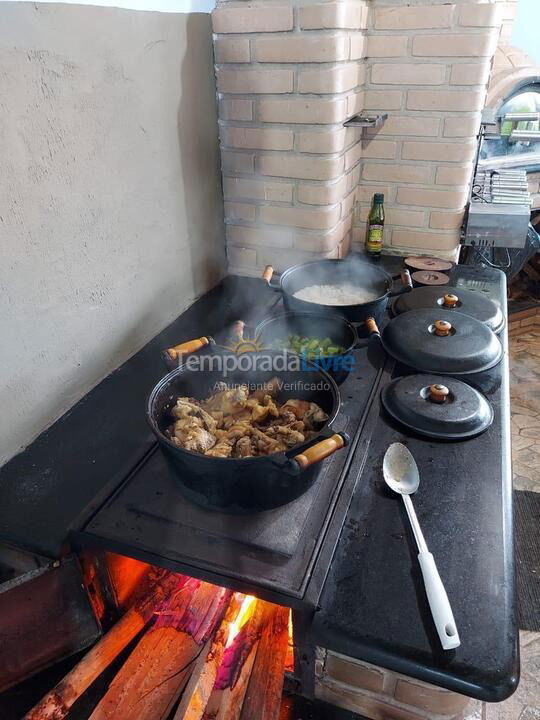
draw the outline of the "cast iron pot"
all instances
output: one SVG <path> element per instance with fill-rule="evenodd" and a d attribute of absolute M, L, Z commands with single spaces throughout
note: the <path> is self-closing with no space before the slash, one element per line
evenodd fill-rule
<path fill-rule="evenodd" d="M 352 368 L 355 359 L 350 355 L 358 343 L 358 335 L 355 327 L 346 319 L 339 315 L 331 315 L 308 312 L 289 312 L 265 318 L 257 327 L 255 331 L 255 338 L 265 347 L 270 346 L 274 341 L 286 339 L 288 335 L 294 334 L 306 337 L 331 338 L 334 343 L 344 348 L 343 352 L 333 356 L 316 358 L 311 361 L 330 374 L 339 385 L 344 381 Z"/>
<path fill-rule="evenodd" d="M 290 311 L 304 311 L 328 314 L 338 314 L 355 323 L 363 322 L 369 317 L 374 317 L 378 323 L 383 319 L 389 298 L 412 290 L 412 281 L 408 270 L 404 270 L 400 275 L 391 276 L 381 268 L 366 261 L 354 258 L 345 260 L 320 260 L 294 266 L 281 273 L 279 283 L 272 283 L 273 270 L 272 266 L 267 266 L 262 276 L 271 288 L 282 292 L 285 308 Z M 295 292 L 312 285 L 338 285 L 347 283 L 352 284 L 373 295 L 373 301 L 345 306 L 331 306 L 307 302 L 294 297 Z M 402 287 L 394 289 L 394 280 L 401 278 Z"/>
<path fill-rule="evenodd" d="M 491 426 L 494 418 L 493 408 L 484 395 L 468 384 L 455 378 L 421 373 L 397 377 L 384 387 L 381 392 L 381 401 L 388 414 L 407 428 L 422 436 L 442 440 L 461 440 L 477 436 Z"/>
<path fill-rule="evenodd" d="M 317 464 L 347 443 L 347 436 L 332 432 L 331 427 L 339 411 L 340 401 L 337 385 L 329 375 L 312 363 L 302 359 L 303 369 L 277 371 L 273 369 L 231 370 L 211 369 L 208 362 L 197 369 L 191 369 L 187 362 L 165 376 L 155 387 L 148 398 L 146 412 L 149 423 L 184 495 L 194 502 L 210 510 L 232 513 L 247 513 L 271 509 L 289 503 L 307 491 L 317 478 Z M 167 438 L 166 431 L 173 421 L 170 412 L 179 395 L 203 400 L 215 392 L 216 383 L 225 382 L 230 386 L 237 384 L 261 385 L 270 381 L 276 376 L 286 385 L 277 395 L 278 401 L 294 398 L 317 402 L 329 417 L 317 437 L 288 451 L 265 456 L 249 458 L 217 458 L 209 457 L 177 447 Z M 298 361 L 298 355 L 265 351 L 258 353 L 247 353 L 241 357 L 250 356 L 253 364 L 255 358 L 291 357 Z M 208 358 L 231 357 L 231 353 L 214 352 Z"/>
<path fill-rule="evenodd" d="M 498 373 L 494 370 L 503 357 L 503 348 L 497 336 L 486 324 L 477 319 L 465 314 L 440 308 L 436 310 L 430 309 L 411 310 L 398 316 L 387 323 L 381 333 L 373 317 L 367 320 L 366 325 L 372 337 L 381 342 L 384 349 L 403 366 L 424 373 L 461 378 L 471 384 L 475 384 L 486 392 L 499 386 Z"/>
<path fill-rule="evenodd" d="M 483 322 L 496 334 L 500 333 L 505 324 L 505 319 L 501 308 L 483 292 L 473 289 L 433 286 L 414 288 L 412 292 L 395 299 L 391 307 L 391 315 L 395 317 L 411 310 L 426 309 L 442 309 L 468 315 Z"/>

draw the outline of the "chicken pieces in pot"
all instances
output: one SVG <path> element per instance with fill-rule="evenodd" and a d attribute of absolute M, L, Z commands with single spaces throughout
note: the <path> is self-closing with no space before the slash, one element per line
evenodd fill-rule
<path fill-rule="evenodd" d="M 223 383 L 215 394 L 202 401 L 180 396 L 170 413 L 176 421 L 168 428 L 167 434 L 172 443 L 179 447 L 211 457 L 222 458 L 241 458 L 267 455 L 284 451 L 312 439 L 320 427 L 328 420 L 328 416 L 316 403 L 295 399 L 290 399 L 280 404 L 276 399 L 280 386 L 279 380 L 275 377 L 263 388 L 249 394 L 249 387 L 242 385 L 231 389 Z"/>

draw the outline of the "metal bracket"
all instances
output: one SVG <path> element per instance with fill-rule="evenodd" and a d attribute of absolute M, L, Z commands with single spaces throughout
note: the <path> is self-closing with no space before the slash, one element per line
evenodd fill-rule
<path fill-rule="evenodd" d="M 481 125 L 485 127 L 490 127 L 497 126 L 498 123 L 495 110 L 491 108 L 485 108 L 482 112 L 481 119 Z"/>
<path fill-rule="evenodd" d="M 384 113 L 372 116 L 369 116 L 358 114 L 352 117 L 344 122 L 344 127 L 351 127 L 374 128 L 380 127 L 385 122 L 388 117 L 388 113 Z"/>

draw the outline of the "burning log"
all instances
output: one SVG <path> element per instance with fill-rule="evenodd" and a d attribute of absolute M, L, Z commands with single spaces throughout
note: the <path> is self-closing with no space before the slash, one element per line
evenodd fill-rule
<path fill-rule="evenodd" d="M 294 643 L 293 632 L 292 613 L 290 611 L 288 621 L 288 646 L 286 655 L 285 666 L 285 670 L 290 672 L 294 672 Z"/>
<path fill-rule="evenodd" d="M 216 680 L 214 687 L 203 716 L 203 720 L 239 720 L 241 716 L 250 720 L 260 720 L 258 715 L 243 716 L 243 706 L 247 691 L 251 684 L 252 673 L 256 664 L 261 662 L 259 655 L 262 639 L 269 628 L 273 626 L 275 613 L 282 609 L 268 603 L 258 600 L 252 604 L 251 617 L 242 625 L 235 628 L 234 635 L 230 637 Z M 277 671 L 283 683 L 283 665 Z M 277 712 L 279 712 L 280 698 L 277 699 Z M 268 647 L 269 652 L 274 651 Z M 262 652 L 267 653 L 267 648 Z"/>
<path fill-rule="evenodd" d="M 277 720 L 279 715 L 284 678 L 284 671 L 288 645 L 288 624 L 290 611 L 286 608 L 277 606 L 274 610 L 271 622 L 267 623 L 263 630 L 241 713 L 240 720 Z"/>
<path fill-rule="evenodd" d="M 24 716 L 23 720 L 63 720 L 74 703 L 144 627 L 155 611 L 169 596 L 186 582 L 187 578 L 167 572 L 157 574 L 151 585 L 149 594 L 137 600 L 133 607 L 112 627 L 71 671 L 35 706 Z"/>
<path fill-rule="evenodd" d="M 159 720 L 166 717 L 184 689 L 199 656 L 204 650 L 222 619 L 232 592 L 197 580 L 189 580 L 160 613 L 154 626 L 147 631 L 112 682 L 107 692 L 92 713 L 90 720 L 107 720 L 120 718 L 124 720 Z"/>
<path fill-rule="evenodd" d="M 288 640 L 289 610 L 197 580 L 162 572 L 150 596 L 140 600 L 48 695 L 23 720 L 62 720 L 76 701 L 137 634 L 146 626 L 146 630 L 94 709 L 89 720 L 166 720 L 183 692 L 173 720 L 276 720 L 279 710 Z M 152 616 L 157 617 L 153 624 L 147 624 Z"/>
<path fill-rule="evenodd" d="M 201 720 L 214 685 L 224 652 L 236 625 L 242 620 L 242 613 L 246 605 L 246 597 L 239 594 L 232 598 L 222 623 L 215 635 L 208 653 L 201 655 L 197 665 L 194 669 L 173 720 Z"/>
<path fill-rule="evenodd" d="M 242 667 L 234 686 L 226 690 L 223 694 L 215 720 L 238 720 L 242 707 L 258 649 L 259 641 L 258 639 L 251 649 Z"/>

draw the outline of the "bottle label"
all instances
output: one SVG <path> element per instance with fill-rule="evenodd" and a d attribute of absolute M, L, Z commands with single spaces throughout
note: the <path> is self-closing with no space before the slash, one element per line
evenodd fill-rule
<path fill-rule="evenodd" d="M 368 231 L 366 246 L 366 250 L 369 252 L 381 252 L 383 243 L 383 225 L 370 225 Z"/>

